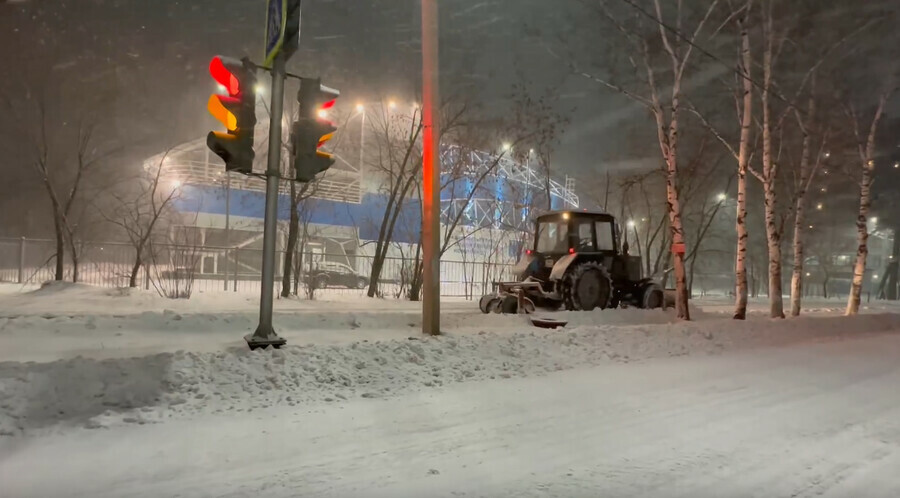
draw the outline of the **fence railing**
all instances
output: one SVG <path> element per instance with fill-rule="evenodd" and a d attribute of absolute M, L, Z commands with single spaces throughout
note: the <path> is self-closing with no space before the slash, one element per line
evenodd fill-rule
<path fill-rule="evenodd" d="M 136 286 L 147 289 L 159 289 L 178 279 L 183 284 L 189 278 L 190 291 L 203 293 L 224 292 L 259 293 L 260 286 L 261 249 L 227 247 L 156 244 L 147 256 L 136 276 Z M 318 294 L 363 294 L 367 291 L 374 258 L 364 254 L 331 254 L 319 252 L 306 252 L 294 256 L 292 276 L 299 276 L 298 293 L 304 293 L 308 283 L 315 282 Z M 54 241 L 45 239 L 0 239 L 0 281 L 24 284 L 38 284 L 55 279 L 56 250 Z M 135 248 L 129 244 L 86 242 L 78 244 L 78 281 L 90 285 L 113 288 L 128 286 L 135 260 Z M 447 297 L 477 298 L 492 290 L 492 282 L 512 279 L 510 263 L 490 261 L 441 261 L 441 294 Z M 415 263 L 413 258 L 389 257 L 384 261 L 377 287 L 380 295 L 404 297 L 409 288 Z M 70 251 L 67 247 L 64 262 L 64 280 L 71 281 L 75 268 Z M 280 291 L 284 267 L 284 250 L 277 253 L 276 288 Z"/>

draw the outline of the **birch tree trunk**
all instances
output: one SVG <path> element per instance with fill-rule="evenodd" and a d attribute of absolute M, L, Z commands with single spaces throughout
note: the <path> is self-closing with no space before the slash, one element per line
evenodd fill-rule
<path fill-rule="evenodd" d="M 688 304 L 689 297 L 688 292 L 684 259 L 685 255 L 685 246 L 681 216 L 681 212 L 676 181 L 677 169 L 674 155 L 667 163 L 667 198 L 672 238 L 672 250 L 676 295 L 676 315 L 678 319 L 690 320 L 690 314 Z M 677 122 L 673 118 L 673 127 L 677 128 Z"/>
<path fill-rule="evenodd" d="M 747 274 L 746 262 L 748 235 L 746 224 L 747 208 L 746 210 L 747 171 L 749 162 L 752 118 L 752 95 L 753 85 L 751 73 L 752 67 L 750 36 L 744 20 L 740 23 L 741 35 L 741 68 L 744 74 L 740 142 L 739 146 L 738 163 L 736 211 L 736 226 L 737 240 L 735 270 L 735 304 L 734 319 L 745 319 L 748 299 Z"/>
<path fill-rule="evenodd" d="M 804 223 L 804 214 L 805 204 L 802 197 L 797 199 L 795 207 L 796 211 L 793 230 L 793 266 L 791 284 L 791 316 L 799 316 L 801 309 L 801 304 L 803 284 L 803 275 L 804 253 L 802 224 Z"/>
<path fill-rule="evenodd" d="M 763 71 L 763 86 L 761 95 L 763 119 L 762 127 L 763 139 L 763 165 L 762 180 L 764 191 L 765 220 L 768 252 L 768 290 L 770 305 L 770 318 L 784 318 L 781 273 L 782 269 L 781 236 L 777 221 L 777 193 L 776 189 L 777 171 L 777 164 L 773 161 L 772 146 L 772 122 L 770 98 L 772 79 L 774 40 L 774 22 L 770 12 L 767 21 L 766 47 L 764 52 Z"/>
<path fill-rule="evenodd" d="M 810 184 L 815 172 L 811 167 L 811 157 L 812 140 L 810 127 L 815 121 L 816 105 L 815 96 L 815 79 L 812 80 L 810 91 L 810 96 L 808 108 L 808 122 L 804 125 L 798 112 L 797 116 L 803 135 L 798 186 L 795 203 L 795 214 L 793 230 L 793 264 L 791 284 L 791 316 L 800 316 L 803 287 L 804 254 L 803 227 L 805 223 L 805 200 Z M 818 166 L 818 157 L 815 162 Z"/>
<path fill-rule="evenodd" d="M 868 238 L 867 221 L 871 205 L 871 197 L 870 193 L 874 170 L 875 142 L 877 127 L 892 90 L 881 95 L 880 100 L 864 143 L 860 139 L 859 122 L 854 112 L 851 116 L 858 141 L 858 150 L 861 161 L 862 171 L 860 182 L 860 194 L 859 211 L 856 224 L 857 228 L 858 244 L 857 255 L 846 312 L 846 315 L 854 315 L 858 313 L 862 286 L 866 267 L 868 251 L 867 242 Z"/>
<path fill-rule="evenodd" d="M 858 313 L 861 293 L 865 271 L 868 251 L 867 242 L 868 238 L 867 219 L 871 204 L 870 193 L 872 178 L 872 162 L 870 161 L 862 167 L 862 177 L 860 181 L 860 199 L 859 210 L 856 224 L 857 228 L 858 246 L 856 259 L 846 313 L 846 315 L 854 315 Z"/>

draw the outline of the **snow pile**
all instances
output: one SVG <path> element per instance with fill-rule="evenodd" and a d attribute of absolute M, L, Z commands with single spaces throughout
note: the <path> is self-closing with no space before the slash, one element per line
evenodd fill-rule
<path fill-rule="evenodd" d="M 852 334 L 900 331 L 900 315 L 868 315 L 849 318 L 804 318 L 786 321 L 752 320 L 745 321 L 711 320 L 703 322 L 625 326 L 584 326 L 558 331 L 530 329 L 526 332 L 502 334 L 483 332 L 478 334 L 380 341 L 364 341 L 341 345 L 290 346 L 283 349 L 250 352 L 239 346 L 217 353 L 166 353 L 137 358 L 97 360 L 78 358 L 45 363 L 0 363 L 0 434 L 12 435 L 68 423 L 93 428 L 124 423 L 143 423 L 210 412 L 244 412 L 275 405 L 304 405 L 360 397 L 375 398 L 465 381 L 528 376 L 613 361 L 620 362 L 694 354 L 713 354 L 728 350 L 839 337 Z"/>

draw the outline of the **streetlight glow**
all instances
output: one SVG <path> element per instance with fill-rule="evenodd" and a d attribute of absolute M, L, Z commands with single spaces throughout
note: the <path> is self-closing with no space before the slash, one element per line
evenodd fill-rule
<path fill-rule="evenodd" d="M 878 220 L 878 218 L 876 217 L 872 217 L 871 216 L 870 221 L 873 224 L 877 224 Z"/>
<path fill-rule="evenodd" d="M 822 203 L 818 203 L 816 207 L 817 210 L 823 210 L 824 208 L 824 204 Z"/>
<path fill-rule="evenodd" d="M 392 101 L 391 100 L 388 104 L 388 107 L 393 110 L 394 109 L 396 108 L 396 102 Z"/>
<path fill-rule="evenodd" d="M 830 158 L 830 152 L 825 152 L 824 157 L 826 158 Z"/>
<path fill-rule="evenodd" d="M 718 194 L 717 198 L 721 203 L 721 201 L 725 201 L 727 198 L 727 194 L 723 193 L 719 193 L 721 194 Z"/>
<path fill-rule="evenodd" d="M 506 152 L 507 151 L 511 150 L 512 145 L 510 143 L 506 142 L 502 144 L 502 150 Z"/>
<path fill-rule="evenodd" d="M 256 94 L 261 94 L 265 91 L 265 87 L 263 84 L 259 83 L 258 83 L 254 86 L 254 90 Z"/>
<path fill-rule="evenodd" d="M 320 119 L 325 119 L 328 117 L 328 113 L 327 110 L 323 109 L 319 109 L 321 110 L 318 110 L 317 115 Z"/>
<path fill-rule="evenodd" d="M 635 221 L 633 220 L 628 220 L 627 222 L 627 226 L 630 228 L 634 228 L 636 225 Z"/>
<path fill-rule="evenodd" d="M 358 103 L 356 106 L 356 111 L 360 113 L 364 112 L 364 106 L 362 103 Z"/>

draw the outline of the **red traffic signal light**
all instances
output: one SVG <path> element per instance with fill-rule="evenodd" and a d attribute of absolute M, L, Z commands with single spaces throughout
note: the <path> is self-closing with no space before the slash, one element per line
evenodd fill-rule
<path fill-rule="evenodd" d="M 224 87 L 228 95 L 212 94 L 208 101 L 207 108 L 211 115 L 225 126 L 227 133 L 213 131 L 208 134 L 207 141 L 208 147 L 226 162 L 226 170 L 247 173 L 252 172 L 252 165 L 255 154 L 253 150 L 254 130 L 256 123 L 255 107 L 256 103 L 255 87 L 256 83 L 255 66 L 246 59 L 240 60 L 216 55 L 211 61 L 209 68 L 211 75 L 215 81 Z"/>
<path fill-rule="evenodd" d="M 240 79 L 235 74 L 234 64 L 241 65 L 241 62 L 230 58 L 224 58 L 221 56 L 216 56 L 211 60 L 209 68 L 210 73 L 214 80 L 224 87 L 230 96 L 236 96 L 240 93 L 241 89 Z M 227 59 L 231 68 L 227 67 L 223 59 Z"/>

